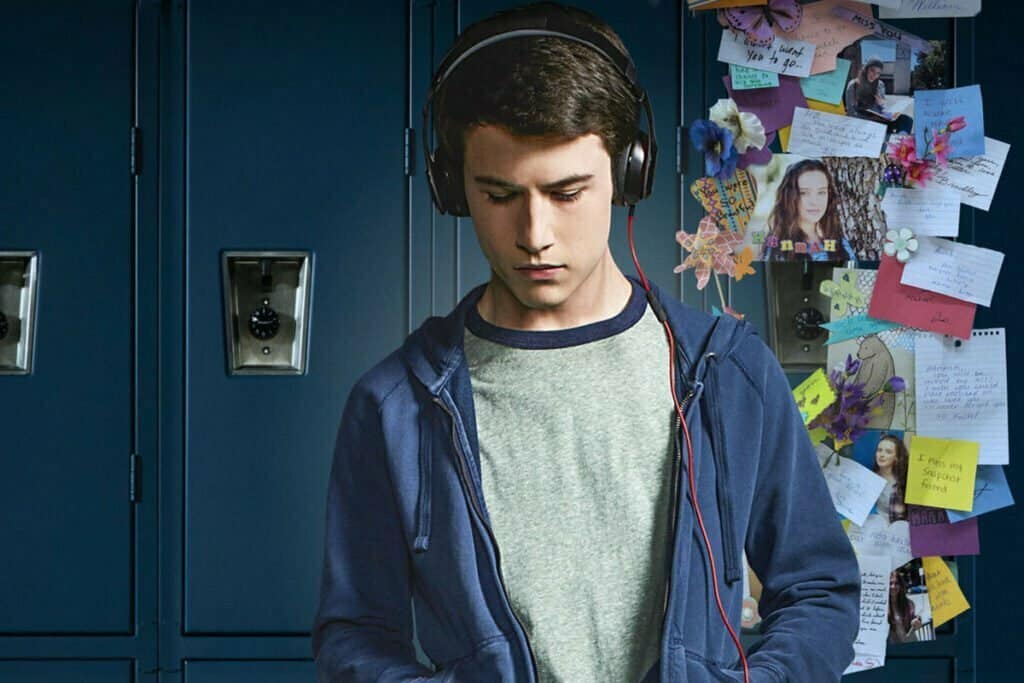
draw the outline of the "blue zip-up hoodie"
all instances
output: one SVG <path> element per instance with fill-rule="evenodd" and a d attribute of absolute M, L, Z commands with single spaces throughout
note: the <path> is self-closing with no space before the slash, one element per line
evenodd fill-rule
<path fill-rule="evenodd" d="M 525 633 L 510 606 L 500 572 L 500 552 L 491 533 L 482 489 L 471 384 L 463 349 L 466 312 L 485 291 L 482 284 L 469 293 L 447 317 L 430 317 L 394 352 L 359 379 L 349 395 L 341 420 L 328 489 L 324 564 L 319 605 L 311 642 L 320 682 L 421 681 L 536 681 L 536 666 Z M 653 294 L 663 307 L 676 340 L 676 385 L 692 437 L 698 499 L 715 555 L 723 604 L 738 634 L 742 599 L 742 549 L 764 586 L 760 602 L 762 638 L 747 652 L 752 681 L 836 682 L 851 660 L 858 627 L 860 580 L 856 559 L 837 517 L 817 459 L 781 367 L 749 325 L 726 315 L 716 319 L 683 304 L 651 283 Z M 689 501 L 687 457 L 677 431 L 676 479 L 669 547 L 670 572 L 660 658 L 643 682 L 743 681 L 737 653 L 716 609 L 704 544 Z M 419 644 L 437 667 L 436 672 L 417 663 L 412 641 L 414 613 Z"/>

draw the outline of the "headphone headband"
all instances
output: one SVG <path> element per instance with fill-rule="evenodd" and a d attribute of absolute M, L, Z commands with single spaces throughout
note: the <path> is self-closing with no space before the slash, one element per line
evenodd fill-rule
<path fill-rule="evenodd" d="M 461 49 L 452 48 L 442 61 L 429 89 L 423 109 L 423 144 L 428 182 L 436 205 L 441 212 L 461 216 L 469 216 L 463 190 L 457 186 L 457 175 L 452 170 L 448 159 L 437 158 L 431 154 L 427 140 L 430 123 L 429 109 L 436 92 L 464 60 L 484 48 L 502 41 L 520 37 L 543 36 L 562 38 L 582 44 L 601 54 L 625 79 L 638 104 L 642 106 L 646 117 L 648 134 L 638 130 L 635 138 L 615 164 L 616 203 L 633 204 L 649 195 L 653 186 L 653 174 L 657 153 L 654 119 L 647 93 L 636 81 L 636 67 L 631 58 L 600 33 L 576 21 L 557 4 L 545 8 L 552 11 L 545 15 L 498 17 L 482 26 L 470 26 L 455 42 L 467 44 Z"/>

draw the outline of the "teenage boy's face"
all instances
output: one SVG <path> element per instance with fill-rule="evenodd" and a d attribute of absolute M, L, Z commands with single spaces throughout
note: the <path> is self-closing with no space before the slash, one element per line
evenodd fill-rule
<path fill-rule="evenodd" d="M 567 141 L 515 136 L 497 126 L 477 126 L 466 135 L 464 175 L 466 197 L 479 242 L 492 270 L 489 292 L 493 300 L 496 324 L 527 329 L 555 329 L 593 322 L 593 313 L 603 307 L 615 277 L 624 280 L 613 262 L 608 244 L 613 189 L 609 157 L 599 136 L 592 133 Z M 551 267 L 535 271 L 534 266 Z"/>

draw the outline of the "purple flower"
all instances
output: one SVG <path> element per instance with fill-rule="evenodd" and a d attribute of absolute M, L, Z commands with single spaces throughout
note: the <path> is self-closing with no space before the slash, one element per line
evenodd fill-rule
<path fill-rule="evenodd" d="M 902 377 L 894 376 L 889 379 L 884 388 L 883 391 L 894 393 L 899 393 L 904 391 L 906 387 L 905 381 Z"/>
<path fill-rule="evenodd" d="M 705 175 L 716 177 L 721 180 L 726 180 L 734 175 L 739 157 L 733 143 L 733 133 L 709 120 L 698 119 L 693 124 L 690 130 L 691 140 L 695 147 L 704 155 L 705 163 Z"/>
<path fill-rule="evenodd" d="M 845 372 L 847 376 L 856 374 L 859 369 L 861 364 L 861 360 L 854 360 L 852 356 L 849 353 L 846 362 L 846 367 Z"/>

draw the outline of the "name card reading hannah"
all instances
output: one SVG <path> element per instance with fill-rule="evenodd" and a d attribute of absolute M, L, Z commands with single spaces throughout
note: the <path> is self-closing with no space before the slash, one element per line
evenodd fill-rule
<path fill-rule="evenodd" d="M 835 157 L 878 157 L 885 140 L 887 126 L 872 121 L 822 112 L 798 107 L 794 111 L 794 116 L 790 137 L 788 152 L 794 154 L 810 157 L 830 156 Z"/>
<path fill-rule="evenodd" d="M 887 229 L 896 230 L 909 227 L 918 235 L 955 237 L 959 234 L 960 197 L 957 192 L 943 188 L 912 189 L 902 188 L 888 188 L 880 205 L 885 213 Z"/>
<path fill-rule="evenodd" d="M 742 35 L 728 29 L 723 31 L 718 57 L 719 61 L 781 74 L 804 77 L 809 76 L 815 53 L 815 45 L 806 42 L 787 40 L 776 36 L 771 46 L 763 47 L 752 44 Z"/>
<path fill-rule="evenodd" d="M 907 262 L 900 283 L 910 285 L 988 307 L 991 301 L 1004 257 L 1003 253 L 997 251 L 935 237 L 920 237 L 918 254 Z"/>

